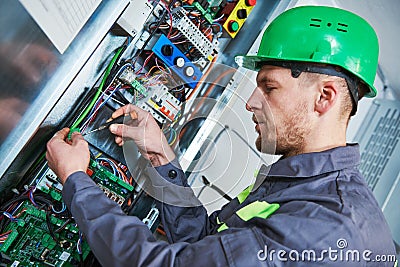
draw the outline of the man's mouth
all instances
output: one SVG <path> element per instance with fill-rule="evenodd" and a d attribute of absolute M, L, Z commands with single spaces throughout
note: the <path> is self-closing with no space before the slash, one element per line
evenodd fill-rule
<path fill-rule="evenodd" d="M 257 120 L 255 115 L 253 113 L 252 119 L 255 124 L 256 124 L 255 127 L 255 131 L 260 134 L 260 128 L 258 120 Z"/>
<path fill-rule="evenodd" d="M 258 124 L 258 122 L 254 113 L 253 112 L 252 121 L 257 124 Z"/>

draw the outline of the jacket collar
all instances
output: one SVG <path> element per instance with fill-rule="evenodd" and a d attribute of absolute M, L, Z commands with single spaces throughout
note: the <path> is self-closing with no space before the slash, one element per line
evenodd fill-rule
<path fill-rule="evenodd" d="M 281 159 L 269 166 L 263 165 L 258 173 L 253 191 L 264 182 L 265 179 L 277 177 L 286 178 L 306 178 L 349 168 L 359 165 L 360 160 L 359 145 L 357 144 L 348 144 L 345 146 L 339 147 L 319 152 L 307 153 Z"/>

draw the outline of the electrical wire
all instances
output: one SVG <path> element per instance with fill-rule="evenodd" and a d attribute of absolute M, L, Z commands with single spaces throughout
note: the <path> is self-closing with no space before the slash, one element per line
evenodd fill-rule
<path fill-rule="evenodd" d="M 62 207 L 60 211 L 55 210 L 54 205 L 52 207 L 52 211 L 57 214 L 60 214 L 64 212 L 65 210 L 66 212 L 66 205 L 63 201 L 62 203 Z"/>
<path fill-rule="evenodd" d="M 33 192 L 35 188 L 33 187 L 29 192 L 29 198 L 32 204 L 36 207 L 38 207 L 38 204 L 34 201 Z"/>
<path fill-rule="evenodd" d="M 17 220 L 14 216 L 13 218 L 13 214 L 12 216 L 11 214 L 7 212 L 3 212 L 3 215 L 8 218 L 13 222 L 16 222 Z"/>
<path fill-rule="evenodd" d="M 117 51 L 115 55 L 114 55 L 106 69 L 105 73 L 103 77 L 100 85 L 94 97 L 90 103 L 84 111 L 80 116 L 73 124 L 70 128 L 77 128 L 77 127 L 83 120 L 88 114 L 95 104 L 101 93 L 105 84 L 107 78 L 112 68 L 116 62 L 119 56 L 122 52 L 124 50 L 125 46 L 121 46 Z"/>
<path fill-rule="evenodd" d="M 189 100 L 192 96 L 193 98 L 194 94 L 202 84 L 204 81 L 208 76 L 211 71 L 212 68 L 217 59 L 217 56 L 215 56 L 212 61 L 209 67 L 202 77 L 201 78 L 194 89 L 193 89 L 189 95 L 186 99 Z"/>
<path fill-rule="evenodd" d="M 79 236 L 76 246 L 77 251 L 79 255 L 80 265 L 80 266 L 84 266 L 83 257 L 82 248 L 81 244 L 82 246 L 83 236 L 82 234 L 79 230 Z"/>
<path fill-rule="evenodd" d="M 225 14 L 223 14 L 218 18 L 214 19 L 213 22 L 218 22 L 222 20 Z"/>
<path fill-rule="evenodd" d="M 125 63 L 118 71 L 113 77 L 109 84 L 104 91 L 105 92 L 101 91 L 100 94 L 102 94 L 102 97 L 99 95 L 88 116 L 88 117 L 81 127 L 81 131 L 83 132 L 94 118 L 101 107 L 103 107 L 108 100 L 112 99 L 112 97 L 118 90 L 122 88 L 120 83 L 113 89 L 111 94 L 107 95 L 106 93 L 110 90 L 111 86 L 114 82 L 125 69 L 129 67 L 133 69 L 133 65 L 130 63 Z M 107 97 L 102 103 L 103 96 L 107 96 Z"/>
<path fill-rule="evenodd" d="M 108 101 L 115 93 L 115 92 L 119 90 L 121 86 L 121 84 L 119 84 L 111 93 L 111 94 L 107 96 L 107 97 L 92 113 L 87 119 L 83 125 L 82 126 L 82 130 L 80 131 L 84 132 L 88 126 L 90 122 L 92 119 L 96 114 Z"/>
<path fill-rule="evenodd" d="M 68 218 L 61 226 L 54 231 L 55 233 L 59 233 L 60 232 L 64 229 L 65 229 L 65 227 L 73 220 L 70 218 Z"/>

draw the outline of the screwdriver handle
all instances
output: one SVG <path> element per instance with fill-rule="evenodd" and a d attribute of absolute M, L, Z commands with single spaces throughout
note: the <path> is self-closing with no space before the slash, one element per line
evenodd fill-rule
<path fill-rule="evenodd" d="M 121 116 L 115 119 L 112 117 L 111 117 L 105 122 L 107 123 L 111 122 L 118 119 L 118 118 L 124 118 L 128 116 L 130 116 L 131 121 L 132 120 L 136 120 L 138 117 L 137 112 L 135 111 L 131 111 L 131 112 L 126 114 L 122 117 Z M 121 123 L 123 122 L 118 122 Z"/>

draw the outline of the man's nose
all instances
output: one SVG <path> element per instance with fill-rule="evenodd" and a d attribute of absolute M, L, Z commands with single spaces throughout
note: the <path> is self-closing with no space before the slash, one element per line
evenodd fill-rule
<path fill-rule="evenodd" d="M 246 108 L 249 112 L 253 112 L 253 109 L 256 108 L 257 104 L 257 100 L 259 97 L 258 98 L 259 90 L 257 86 L 253 91 L 252 93 L 248 99 L 245 106 Z"/>
<path fill-rule="evenodd" d="M 248 102 L 245 104 L 245 106 L 247 111 L 252 112 L 252 109 Z"/>

